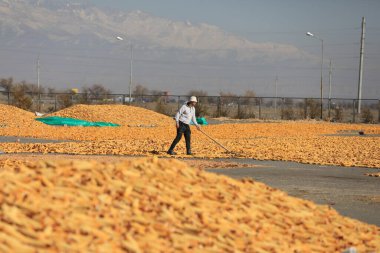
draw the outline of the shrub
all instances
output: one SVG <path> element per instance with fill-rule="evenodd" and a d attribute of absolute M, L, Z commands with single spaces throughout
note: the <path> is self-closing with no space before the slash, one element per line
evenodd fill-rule
<path fill-rule="evenodd" d="M 174 113 L 173 113 L 168 104 L 165 103 L 164 99 L 160 98 L 156 104 L 155 111 L 162 114 L 169 116 L 173 116 Z"/>
<path fill-rule="evenodd" d="M 247 106 L 240 106 L 239 105 L 238 110 L 236 117 L 238 119 L 246 119 L 255 118 L 255 114 L 254 111 Z"/>
<path fill-rule="evenodd" d="M 215 117 L 228 117 L 228 116 L 230 113 L 230 108 L 229 110 L 228 106 L 221 104 L 218 103 L 217 109 Z"/>
<path fill-rule="evenodd" d="M 374 117 L 372 113 L 371 112 L 370 108 L 364 108 L 362 111 L 361 115 L 363 120 L 363 123 L 374 123 Z"/>
<path fill-rule="evenodd" d="M 66 94 L 61 94 L 57 96 L 57 100 L 59 105 L 59 109 L 60 107 L 61 109 L 69 107 L 73 105 L 73 100 L 72 98 L 73 94 L 69 93 L 64 93 Z"/>
<path fill-rule="evenodd" d="M 200 102 L 198 103 L 197 103 L 195 107 L 196 111 L 196 117 L 202 117 L 208 115 L 208 103 L 206 102 Z"/>
<path fill-rule="evenodd" d="M 295 115 L 294 111 L 292 107 L 288 107 L 281 110 L 281 119 L 289 120 L 293 120 L 295 119 Z"/>
<path fill-rule="evenodd" d="M 15 106 L 25 110 L 30 110 L 33 104 L 32 99 L 28 96 L 26 95 L 24 86 L 20 85 L 17 85 L 12 88 L 13 100 L 13 105 L 15 105 Z"/>
<path fill-rule="evenodd" d="M 53 106 L 51 106 L 47 108 L 47 113 L 51 113 L 55 112 L 55 107 Z"/>
<path fill-rule="evenodd" d="M 314 99 L 307 99 L 306 102 L 306 104 L 308 108 L 310 118 L 313 119 L 320 117 L 320 102 L 318 102 Z"/>
<path fill-rule="evenodd" d="M 335 111 L 334 120 L 334 121 L 341 122 L 343 119 L 343 111 L 342 107 L 337 107 L 333 110 Z"/>

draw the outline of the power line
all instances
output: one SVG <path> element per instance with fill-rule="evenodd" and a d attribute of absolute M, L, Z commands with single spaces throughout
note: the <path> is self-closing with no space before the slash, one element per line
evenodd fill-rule
<path fill-rule="evenodd" d="M 213 75 L 209 75 L 200 74 L 196 75 L 192 74 L 168 74 L 152 73 L 146 74 L 145 72 L 141 73 L 138 72 L 134 75 L 140 78 L 149 77 L 170 77 L 193 78 L 236 78 L 236 77 L 248 79 L 262 78 L 273 78 L 273 74 L 263 75 L 259 75 L 250 73 L 242 74 L 228 74 L 220 75 L 222 74 Z M 72 74 L 89 75 L 94 76 L 94 74 L 98 74 L 101 76 L 125 76 L 125 73 L 118 71 L 115 73 L 108 70 L 100 72 L 95 70 L 93 71 L 72 71 L 64 70 L 66 71 L 56 70 L 43 70 L 44 76 L 51 74 Z M 306 78 L 308 79 L 314 77 L 314 75 L 281 75 L 281 79 L 299 79 Z M 333 68 L 340 70 L 349 70 L 347 71 L 358 70 L 351 68 Z M 16 71 L 19 73 L 33 73 L 32 69 L 31 71 Z"/>
<path fill-rule="evenodd" d="M 217 68 L 229 68 L 234 67 L 239 68 L 243 67 L 260 68 L 266 68 L 273 65 L 269 64 L 270 65 L 244 63 L 238 62 L 224 63 L 218 62 L 220 63 L 192 62 L 187 62 L 164 60 L 142 59 L 135 59 L 134 62 L 147 63 L 161 65 L 179 65 L 177 64 L 184 65 L 189 65 L 206 67 Z M 92 64 L 81 62 L 70 61 L 68 62 L 58 62 L 54 63 L 54 66 L 70 66 L 93 67 L 115 66 L 119 66 L 121 65 L 113 62 L 109 62 L 105 63 L 105 62 L 97 64 Z M 316 67 L 296 66 L 281 66 L 282 69 L 307 69 L 311 70 L 320 69 Z M 359 58 L 356 56 L 348 56 L 346 57 L 343 56 L 339 57 L 334 57 L 334 59 L 352 59 Z M 22 64 L 29 65 L 29 62 L 22 62 Z M 7 64 L 8 66 L 11 60 L 7 60 Z M 15 62 L 13 63 L 18 63 L 17 59 Z M 45 65 L 45 71 L 47 70 Z M 336 69 L 340 69 L 337 66 Z M 51 67 L 52 65 L 46 66 Z"/>
<path fill-rule="evenodd" d="M 229 30 L 230 33 L 234 33 L 235 32 L 239 33 L 254 34 L 301 34 L 299 33 L 304 34 L 305 32 L 305 30 L 300 30 L 282 31 L 284 30 L 276 31 L 252 31 L 234 30 Z M 311 28 L 310 30 L 318 31 L 318 33 L 322 33 L 337 32 L 341 31 L 339 32 L 346 31 L 344 32 L 352 31 L 356 31 L 360 30 L 360 27 L 347 27 L 345 28 L 324 29 L 322 30 L 318 29 L 315 29 Z"/>

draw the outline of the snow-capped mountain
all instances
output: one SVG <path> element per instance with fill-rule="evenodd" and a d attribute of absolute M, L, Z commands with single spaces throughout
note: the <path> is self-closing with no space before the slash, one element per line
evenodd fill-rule
<path fill-rule="evenodd" d="M 156 16 L 139 10 L 124 11 L 107 9 L 91 4 L 90 0 L 0 0 L 0 78 L 12 76 L 17 80 L 36 81 L 36 63 L 38 56 L 41 61 L 41 82 L 47 86 L 54 86 L 58 88 L 77 87 L 99 83 L 105 84 L 114 92 L 125 92 L 129 69 L 130 50 L 129 45 L 133 44 L 134 65 L 133 74 L 135 83 L 142 83 L 153 89 L 161 89 L 177 93 L 182 93 L 189 89 L 206 89 L 213 94 L 217 94 L 222 90 L 241 92 L 253 88 L 259 93 L 271 92 L 270 88 L 263 84 L 274 78 L 273 70 L 281 74 L 280 64 L 287 68 L 293 64 L 293 70 L 307 62 L 318 63 L 318 59 L 292 45 L 269 42 L 265 43 L 258 43 L 238 35 L 227 32 L 217 26 L 204 23 L 194 24 L 188 20 L 178 21 Z M 125 41 L 119 42 L 115 36 L 122 36 Z M 257 83 L 257 87 L 253 87 L 253 83 Z"/>
<path fill-rule="evenodd" d="M 85 38 L 91 38 L 93 43 L 115 43 L 114 35 L 123 35 L 136 42 L 138 46 L 199 50 L 203 50 L 214 56 L 231 57 L 230 49 L 239 60 L 246 60 L 254 57 L 267 58 L 276 57 L 280 59 L 301 59 L 309 56 L 295 47 L 290 45 L 270 43 L 256 43 L 239 36 L 227 33 L 220 28 L 209 24 L 192 24 L 188 21 L 175 21 L 164 18 L 156 17 L 141 11 L 124 12 L 104 10 L 96 7 L 85 1 L 76 2 L 64 0 L 0 0 L 0 36 L 10 38 L 21 37 L 34 37 L 34 42 L 45 43 L 51 42 L 82 43 Z M 12 44 L 13 40 L 7 42 Z"/>

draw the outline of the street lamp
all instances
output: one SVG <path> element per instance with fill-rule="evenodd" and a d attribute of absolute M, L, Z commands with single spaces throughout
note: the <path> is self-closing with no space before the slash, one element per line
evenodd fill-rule
<path fill-rule="evenodd" d="M 306 32 L 306 34 L 307 36 L 316 38 L 320 40 L 321 42 L 321 49 L 322 54 L 321 61 L 321 69 L 320 84 L 320 88 L 321 96 L 320 94 L 321 100 L 321 120 L 323 117 L 323 55 L 324 57 L 323 48 L 323 39 L 322 39 L 314 34 L 310 32 Z"/>
<path fill-rule="evenodd" d="M 38 95 L 37 110 L 40 111 L 41 111 L 41 100 L 40 83 L 40 56 L 38 56 L 37 60 L 37 64 L 36 69 L 37 67 L 37 87 Z"/>
<path fill-rule="evenodd" d="M 129 104 L 131 104 L 132 98 L 131 93 L 131 89 L 133 78 L 133 46 L 131 41 L 130 46 L 130 72 L 129 89 Z M 117 36 L 116 39 L 120 41 L 124 41 L 124 38 L 120 36 Z"/>

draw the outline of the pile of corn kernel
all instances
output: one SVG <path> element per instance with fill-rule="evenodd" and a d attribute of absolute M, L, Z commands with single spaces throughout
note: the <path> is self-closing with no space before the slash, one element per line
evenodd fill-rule
<path fill-rule="evenodd" d="M 103 162 L 87 160 L 37 161 L 24 162 L 17 160 L 5 160 L 0 163 L 0 252 L 132 252 L 136 253 L 153 252 L 342 252 L 351 247 L 356 247 L 359 252 L 378 252 L 380 248 L 380 231 L 378 227 L 369 225 L 341 216 L 333 209 L 289 196 L 285 193 L 250 180 L 237 181 L 224 176 L 219 176 L 196 169 L 176 160 L 161 160 L 154 157 L 120 162 Z"/>
<path fill-rule="evenodd" d="M 223 124 L 204 126 L 203 130 L 233 152 L 228 153 L 194 128 L 192 132 L 192 149 L 195 157 L 204 158 L 232 157 L 249 158 L 263 160 L 278 160 L 317 164 L 380 168 L 380 138 L 375 135 L 380 135 L 380 125 L 344 124 L 317 122 L 281 122 L 273 123 Z M 48 153 L 134 155 L 140 155 L 149 156 L 153 155 L 166 156 L 166 152 L 176 134 L 174 120 L 164 115 L 138 107 L 118 105 L 79 105 L 65 109 L 54 114 L 66 117 L 71 117 L 94 121 L 103 121 L 121 124 L 121 127 L 64 127 L 48 126 L 36 121 L 33 114 L 11 106 L 0 105 L 0 112 L 3 116 L 0 120 L 0 135 L 6 136 L 29 137 L 59 140 L 71 140 L 76 142 L 53 144 L 44 144 L 0 143 L 0 151 L 11 153 L 29 152 Z M 184 141 L 181 141 L 176 150 L 179 156 L 185 156 Z M 336 136 L 336 134 L 349 132 L 356 133 L 363 130 L 366 135 Z"/>

